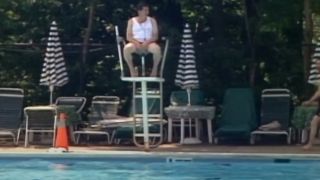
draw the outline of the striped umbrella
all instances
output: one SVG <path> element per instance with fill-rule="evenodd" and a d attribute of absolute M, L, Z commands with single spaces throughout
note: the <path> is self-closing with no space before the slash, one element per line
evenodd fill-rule
<path fill-rule="evenodd" d="M 199 84 L 195 60 L 194 42 L 192 37 L 192 33 L 189 24 L 185 24 L 185 27 L 183 33 L 180 52 L 177 71 L 175 80 L 175 84 L 179 86 L 183 89 L 187 89 L 188 99 L 188 105 L 191 105 L 190 99 L 191 89 L 196 88 L 198 88 Z"/>
<path fill-rule="evenodd" d="M 312 60 L 310 70 L 308 81 L 308 83 L 313 84 L 317 86 L 319 86 L 320 84 L 320 73 L 318 69 L 317 68 L 317 61 L 319 61 L 320 59 L 320 43 L 319 41 L 316 45 L 315 51 L 312 57 Z"/>
<path fill-rule="evenodd" d="M 53 100 L 53 93 L 54 87 L 60 87 L 64 85 L 69 82 L 68 74 L 67 72 L 62 49 L 59 37 L 57 24 L 54 20 L 51 24 L 48 40 L 42 71 L 41 75 L 40 84 L 40 85 L 44 85 L 49 87 L 50 95 L 50 104 L 52 104 Z"/>

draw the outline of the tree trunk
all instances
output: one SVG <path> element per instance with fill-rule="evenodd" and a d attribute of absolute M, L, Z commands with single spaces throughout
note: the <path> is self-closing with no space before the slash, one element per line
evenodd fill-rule
<path fill-rule="evenodd" d="M 254 2 L 251 0 L 248 1 L 250 2 L 247 2 L 247 0 L 243 0 L 244 12 L 244 19 L 246 31 L 247 37 L 247 41 L 250 51 L 250 56 L 251 62 L 249 65 L 249 82 L 251 87 L 254 87 L 255 83 L 256 74 L 257 62 L 256 64 L 255 46 L 254 39 L 251 30 L 252 29 L 250 24 L 248 12 L 248 3 L 252 3 L 252 8 L 253 7 L 255 7 L 253 4 Z"/>
<path fill-rule="evenodd" d="M 213 24 L 214 22 L 213 28 L 215 40 L 215 43 L 214 43 L 216 47 L 213 47 L 216 49 L 220 47 L 223 47 L 225 42 L 224 32 L 225 24 L 224 26 L 223 11 L 223 5 L 222 0 L 213 0 L 213 5 L 214 9 L 213 14 Z"/>
<path fill-rule="evenodd" d="M 302 48 L 303 54 L 304 73 L 305 82 L 307 82 L 309 72 L 308 72 L 310 64 L 310 62 L 312 51 L 312 46 L 313 28 L 312 14 L 311 5 L 311 1 L 309 0 L 304 0 L 304 19 L 303 38 L 303 50 Z"/>
<path fill-rule="evenodd" d="M 80 63 L 80 82 L 79 93 L 82 94 L 84 93 L 85 83 L 86 71 L 85 66 L 87 58 L 89 43 L 90 36 L 92 28 L 93 21 L 95 9 L 95 2 L 93 1 L 90 2 L 89 13 L 88 22 L 83 41 L 82 54 L 82 59 Z"/>

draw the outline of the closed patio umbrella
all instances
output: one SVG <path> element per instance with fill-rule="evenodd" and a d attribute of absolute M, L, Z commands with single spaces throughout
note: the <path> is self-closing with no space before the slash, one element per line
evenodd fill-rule
<path fill-rule="evenodd" d="M 312 57 L 311 68 L 310 66 L 310 71 L 308 79 L 308 83 L 313 84 L 317 86 L 319 86 L 320 84 L 320 73 L 318 69 L 316 67 L 316 63 L 317 59 L 320 60 L 320 43 L 319 41 L 316 45 L 315 51 Z"/>
<path fill-rule="evenodd" d="M 51 24 L 48 40 L 45 56 L 41 75 L 40 84 L 40 85 L 44 85 L 49 87 L 50 95 L 50 104 L 54 103 L 53 102 L 53 93 L 54 87 L 60 87 L 64 85 L 69 82 L 68 74 L 67 72 L 62 49 L 59 37 L 57 24 L 54 20 Z"/>
<path fill-rule="evenodd" d="M 199 83 L 195 59 L 197 58 L 195 57 L 194 42 L 192 37 L 192 33 L 189 24 L 187 23 L 184 28 L 182 39 L 180 52 L 177 71 L 175 79 L 175 84 L 183 89 L 186 89 L 188 97 L 188 106 L 191 106 L 191 89 L 194 89 L 199 87 Z M 196 137 L 192 137 L 192 132 L 191 119 L 189 119 L 189 138 L 185 138 L 183 143 L 186 144 L 197 144 L 202 142 Z M 197 126 L 194 128 L 198 128 Z"/>
<path fill-rule="evenodd" d="M 190 99 L 191 89 L 198 88 L 199 84 L 198 76 L 196 66 L 195 58 L 194 42 L 192 37 L 192 33 L 189 25 L 188 22 L 185 26 L 183 33 L 180 52 L 177 71 L 175 80 L 175 84 L 179 86 L 183 89 L 187 89 L 188 99 L 188 105 L 191 105 Z"/>

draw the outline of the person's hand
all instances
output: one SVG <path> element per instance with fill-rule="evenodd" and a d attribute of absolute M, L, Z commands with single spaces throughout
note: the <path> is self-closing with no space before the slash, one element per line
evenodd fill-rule
<path fill-rule="evenodd" d="M 142 44 L 138 42 L 134 42 L 135 47 L 138 49 L 142 48 Z"/>
<path fill-rule="evenodd" d="M 142 43 L 141 46 L 142 48 L 147 49 L 149 44 L 150 43 L 146 41 Z"/>
<path fill-rule="evenodd" d="M 304 106 L 308 106 L 312 105 L 312 102 L 308 100 L 306 101 L 305 101 L 301 104 Z"/>

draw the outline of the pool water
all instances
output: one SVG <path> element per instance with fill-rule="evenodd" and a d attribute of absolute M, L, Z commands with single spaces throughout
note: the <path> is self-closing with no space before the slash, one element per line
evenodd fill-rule
<path fill-rule="evenodd" d="M 87 179 L 102 180 L 193 180 L 268 180 L 272 179 L 287 180 L 316 180 L 320 179 L 320 160 L 301 160 L 279 159 L 275 160 L 271 158 L 258 159 L 256 158 L 187 158 L 170 159 L 163 157 L 148 158 L 142 157 L 71 157 L 0 157 L 0 180 L 14 180 L 18 179 L 29 180 L 83 180 Z"/>

